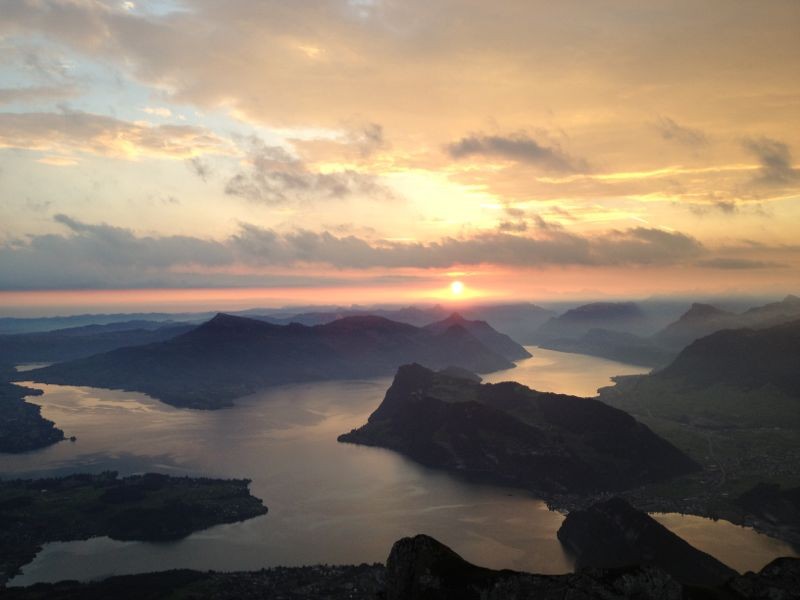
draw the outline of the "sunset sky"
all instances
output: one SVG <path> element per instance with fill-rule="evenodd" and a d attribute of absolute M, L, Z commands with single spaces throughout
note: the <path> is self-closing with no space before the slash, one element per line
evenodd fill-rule
<path fill-rule="evenodd" d="M 498 300 L 640 297 L 658 294 L 797 293 L 800 273 L 800 7 L 798 0 L 609 1 L 461 0 L 133 0 L 0 0 L 0 314 L 28 306 L 199 306 L 212 300 L 242 307 L 294 303 L 409 302 L 452 297 L 451 281 L 464 282 L 462 297 Z"/>

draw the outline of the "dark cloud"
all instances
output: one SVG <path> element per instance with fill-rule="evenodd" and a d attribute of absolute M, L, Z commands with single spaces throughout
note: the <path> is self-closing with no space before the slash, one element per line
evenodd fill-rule
<path fill-rule="evenodd" d="M 312 171 L 304 162 L 281 147 L 267 145 L 260 138 L 250 137 L 243 140 L 249 167 L 235 174 L 225 185 L 225 194 L 237 196 L 256 202 L 274 205 L 297 201 L 339 199 L 354 195 L 360 195 L 384 199 L 392 197 L 392 193 L 373 176 L 350 169 L 327 173 Z"/>
<path fill-rule="evenodd" d="M 554 221 L 549 221 L 545 220 L 542 216 L 537 214 L 533 218 L 535 222 L 538 229 L 545 231 L 558 231 L 563 229 L 563 226 L 561 224 Z"/>
<path fill-rule="evenodd" d="M 522 232 L 527 231 L 528 227 L 527 223 L 523 219 L 518 221 L 501 221 L 498 225 L 498 229 L 503 232 Z"/>
<path fill-rule="evenodd" d="M 351 130 L 348 136 L 348 142 L 357 148 L 360 155 L 365 158 L 371 155 L 380 149 L 386 146 L 383 127 L 377 123 L 367 123 Z"/>
<path fill-rule="evenodd" d="M 58 289 L 200 285 L 253 285 L 265 282 L 269 268 L 313 264 L 341 269 L 402 268 L 445 268 L 457 265 L 495 264 L 509 266 L 581 265 L 588 266 L 651 265 L 681 264 L 698 258 L 706 251 L 697 240 L 683 234 L 643 228 L 610 231 L 602 235 L 582 236 L 561 230 L 539 231 L 533 236 L 495 232 L 464 238 L 444 238 L 430 243 L 371 240 L 353 235 L 337 235 L 300 229 L 284 233 L 243 223 L 235 234 L 221 241 L 185 236 L 140 236 L 128 229 L 102 224 L 88 224 L 60 213 L 53 218 L 66 229 L 66 234 L 31 235 L 27 240 L 0 245 L 0 279 L 3 289 Z M 243 266 L 246 275 L 234 275 Z"/>
<path fill-rule="evenodd" d="M 793 168 L 791 152 L 788 145 L 779 141 L 764 137 L 758 138 L 748 138 L 743 141 L 744 148 L 758 159 L 761 166 L 760 173 L 754 182 L 765 185 L 781 185 L 791 183 L 800 179 L 800 171 Z"/>
<path fill-rule="evenodd" d="M 725 215 L 734 215 L 739 213 L 739 206 L 735 200 L 730 200 L 714 199 L 712 195 L 711 201 L 706 204 L 690 204 L 689 209 L 695 214 L 701 216 L 707 215 L 713 211 L 719 212 Z"/>
<path fill-rule="evenodd" d="M 683 144 L 689 146 L 697 146 L 706 145 L 708 141 L 704 131 L 679 124 L 669 117 L 662 116 L 656 121 L 654 125 L 663 139 Z"/>
<path fill-rule="evenodd" d="M 706 268 L 729 270 L 767 269 L 782 268 L 787 268 L 787 265 L 780 263 L 769 261 L 762 261 L 746 259 L 719 257 L 710 259 L 698 261 L 696 265 Z"/>
<path fill-rule="evenodd" d="M 187 160 L 187 164 L 191 171 L 194 173 L 205 182 L 212 173 L 211 167 L 207 161 L 205 161 L 200 157 L 193 157 Z"/>
<path fill-rule="evenodd" d="M 447 150 L 451 157 L 458 159 L 476 156 L 481 156 L 501 158 L 538 166 L 547 171 L 564 172 L 582 172 L 588 169 L 586 161 L 582 159 L 571 157 L 556 146 L 547 146 L 540 143 L 525 134 L 520 133 L 507 136 L 474 134 L 463 138 L 447 146 Z"/>

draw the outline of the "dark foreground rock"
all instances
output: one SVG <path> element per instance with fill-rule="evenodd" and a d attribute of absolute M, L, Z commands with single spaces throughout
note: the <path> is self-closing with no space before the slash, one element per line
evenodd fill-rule
<path fill-rule="evenodd" d="M 628 599 L 651 600 L 794 600 L 800 585 L 800 559 L 778 559 L 759 572 L 733 577 L 722 585 L 711 587 L 687 586 L 657 567 L 630 567 L 614 569 L 591 569 L 564 575 L 540 575 L 504 570 L 492 570 L 473 565 L 436 540 L 424 535 L 399 540 L 393 546 L 386 565 L 324 566 L 267 569 L 259 571 L 230 573 L 179 571 L 116 577 L 93 583 L 65 582 L 2 590 L 8 600 L 96 600 L 110 598 L 125 600 L 156 600 L 180 598 L 225 600 L 267 598 L 271 599 L 445 600 L 619 600 Z"/>
<path fill-rule="evenodd" d="M 711 556 L 693 547 L 645 513 L 637 510 L 620 498 L 613 498 L 607 501 L 596 504 L 585 510 L 570 512 L 558 532 L 558 539 L 575 556 L 577 568 L 615 568 L 637 565 L 658 567 L 682 583 L 709 586 L 720 585 L 737 573 Z"/>
<path fill-rule="evenodd" d="M 338 441 L 391 448 L 427 466 L 439 468 L 481 481 L 531 489 L 545 496 L 563 493 L 591 493 L 603 490 L 619 490 L 692 472 L 700 467 L 683 453 L 627 414 L 593 399 L 539 392 L 516 383 L 484 384 L 412 364 L 400 368 L 382 403 L 364 426 L 339 437 Z"/>

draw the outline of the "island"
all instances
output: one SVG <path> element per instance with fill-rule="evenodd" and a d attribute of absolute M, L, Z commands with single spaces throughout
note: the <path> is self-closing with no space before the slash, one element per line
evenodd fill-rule
<path fill-rule="evenodd" d="M 104 535 L 117 540 L 160 541 L 180 539 L 192 533 L 218 524 L 238 522 L 265 514 L 267 509 L 260 500 L 249 493 L 249 479 L 227 480 L 203 478 L 175 477 L 152 473 L 121 478 L 114 471 L 98 474 L 75 474 L 58 478 L 0 481 L 0 585 L 17 574 L 20 567 L 33 559 L 46 542 L 81 540 Z"/>
<path fill-rule="evenodd" d="M 682 452 L 627 414 L 593 399 L 535 391 L 515 382 L 483 384 L 445 370 L 436 372 L 415 363 L 400 367 L 382 402 L 365 425 L 339 437 L 339 441 L 388 448 L 399 452 L 426 466 L 437 468 L 481 482 L 520 487 L 537 492 L 542 497 L 552 500 L 563 494 L 587 495 L 604 491 L 625 489 L 651 482 L 664 481 L 699 469 L 698 465 Z"/>

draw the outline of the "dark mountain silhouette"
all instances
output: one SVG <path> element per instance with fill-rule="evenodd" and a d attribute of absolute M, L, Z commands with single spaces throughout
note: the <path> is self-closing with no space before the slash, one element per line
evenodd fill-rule
<path fill-rule="evenodd" d="M 530 353 L 523 347 L 508 336 L 497 331 L 484 321 L 474 321 L 468 320 L 458 313 L 453 313 L 446 319 L 427 325 L 425 329 L 434 333 L 440 334 L 455 326 L 461 327 L 471 334 L 492 351 L 512 361 L 531 357 Z"/>
<path fill-rule="evenodd" d="M 711 556 L 693 547 L 645 513 L 637 510 L 619 497 L 592 505 L 589 509 L 570 512 L 558 532 L 558 538 L 575 557 L 577 568 L 616 568 L 636 565 L 657 567 L 665 571 L 682 583 L 707 586 L 720 585 L 734 576 L 736 572 Z"/>
<path fill-rule="evenodd" d="M 95 324 L 43 332 L 0 335 L 0 363 L 13 364 L 43 362 L 56 362 L 83 357 L 127 346 L 134 346 L 163 341 L 187 332 L 197 325 L 169 322 L 161 322 L 136 320 L 124 322 L 105 324 Z"/>
<path fill-rule="evenodd" d="M 677 352 L 695 340 L 724 329 L 749 328 L 759 329 L 769 327 L 790 321 L 800 319 L 800 298 L 789 294 L 782 301 L 751 308 L 742 313 L 729 312 L 707 304 L 693 304 L 691 308 L 676 321 L 653 335 L 653 341 L 660 346 Z"/>
<path fill-rule="evenodd" d="M 723 330 L 697 340 L 684 349 L 671 364 L 652 376 L 657 379 L 677 382 L 686 387 L 708 387 L 714 385 L 725 385 L 748 391 L 758 390 L 767 386 L 772 386 L 800 400 L 800 320 L 758 330 L 748 329 Z"/>
<path fill-rule="evenodd" d="M 339 441 L 391 448 L 425 465 L 440 468 L 482 481 L 521 487 L 545 494 L 566 492 L 585 493 L 601 490 L 617 490 L 690 472 L 698 468 L 694 462 L 627 414 L 592 399 L 538 392 L 516 383 L 482 384 L 412 364 L 400 367 L 383 401 L 364 426 L 339 437 Z"/>
<path fill-rule="evenodd" d="M 764 521 L 773 526 L 789 529 L 793 539 L 800 539 L 800 487 L 784 488 L 777 484 L 759 483 L 739 496 L 735 501 L 746 513 Z"/>
<path fill-rule="evenodd" d="M 208 322 L 172 339 L 147 345 L 123 348 L 26 372 L 24 379 L 43 382 L 125 389 L 143 392 L 170 404 L 198 408 L 217 408 L 230 405 L 233 399 L 272 385 L 304 381 L 371 377 L 393 373 L 399 364 L 416 360 L 436 368 L 450 365 L 481 373 L 514 367 L 513 363 L 489 349 L 463 327 L 454 325 L 441 332 L 435 332 L 379 317 L 349 317 L 326 324 L 310 327 L 298 324 L 276 325 L 252 319 L 219 314 Z"/>
<path fill-rule="evenodd" d="M 696 340 L 687 347 L 666 367 L 649 375 L 616 378 L 617 385 L 600 389 L 600 399 L 637 415 L 646 415 L 704 427 L 745 429 L 767 427 L 800 428 L 800 320 L 762 329 L 744 329 L 724 330 Z"/>
<path fill-rule="evenodd" d="M 276 324 L 300 323 L 307 325 L 325 324 L 340 319 L 353 316 L 380 316 L 395 321 L 418 326 L 423 326 L 448 318 L 454 311 L 438 304 L 433 306 L 423 307 L 411 306 L 397 309 L 379 308 L 343 308 L 335 310 L 306 312 L 290 315 L 275 315 L 267 312 L 262 315 L 253 312 L 247 316 Z M 458 313 L 467 321 L 484 321 L 497 331 L 510 336 L 519 343 L 532 343 L 535 339 L 535 332 L 545 321 L 553 316 L 553 312 L 529 303 L 482 305 L 470 305 L 459 307 Z"/>

